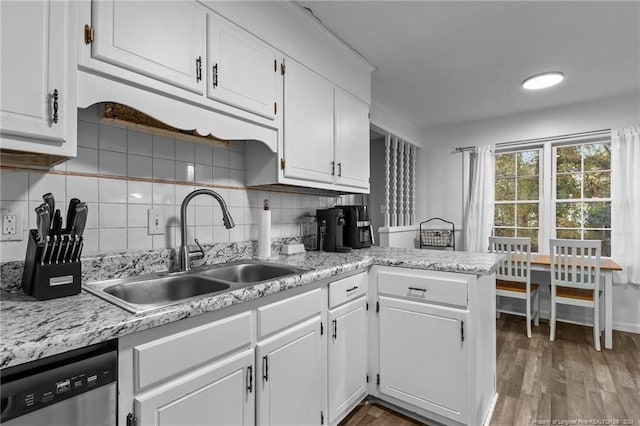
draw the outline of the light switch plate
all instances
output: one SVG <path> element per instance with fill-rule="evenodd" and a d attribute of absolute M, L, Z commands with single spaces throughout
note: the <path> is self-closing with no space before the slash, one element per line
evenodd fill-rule
<path fill-rule="evenodd" d="M 14 210 L 6 209 L 1 209 L 1 225 L 2 225 L 0 241 L 19 241 L 23 240 L 22 218 L 19 212 Z"/>
<path fill-rule="evenodd" d="M 152 208 L 148 210 L 148 235 L 165 235 L 165 227 L 163 210 L 158 208 Z"/>

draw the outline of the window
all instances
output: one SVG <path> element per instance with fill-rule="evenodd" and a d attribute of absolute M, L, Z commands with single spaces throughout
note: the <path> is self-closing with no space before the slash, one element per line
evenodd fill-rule
<path fill-rule="evenodd" d="M 555 227 L 557 238 L 578 239 L 598 239 L 602 241 L 602 256 L 610 256 L 611 250 L 611 196 L 610 143 L 592 143 L 570 146 L 554 147 L 555 171 L 554 189 Z"/>
<path fill-rule="evenodd" d="M 591 138 L 589 142 L 567 145 L 553 145 L 549 142 L 530 149 L 497 153 L 495 157 L 495 193 L 494 236 L 531 237 L 532 251 L 547 253 L 548 238 L 585 239 L 597 239 L 602 241 L 602 256 L 611 256 L 611 197 L 610 142 Z"/>
<path fill-rule="evenodd" d="M 496 154 L 495 175 L 495 200 L 494 235 L 498 236 L 519 237 L 531 237 L 531 251 L 538 251 L 538 240 L 540 221 L 540 165 L 541 149 L 503 153 Z"/>

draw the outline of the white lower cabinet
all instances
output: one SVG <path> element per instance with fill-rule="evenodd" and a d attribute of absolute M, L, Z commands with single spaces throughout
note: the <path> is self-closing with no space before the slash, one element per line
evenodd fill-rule
<path fill-rule="evenodd" d="M 358 299 L 329 311 L 328 319 L 328 366 L 329 424 L 337 424 L 348 412 L 352 405 L 358 402 L 366 396 L 367 390 L 366 378 L 367 374 L 367 328 L 366 297 L 362 296 Z"/>
<path fill-rule="evenodd" d="M 371 291 L 376 295 L 377 315 L 375 340 L 370 346 L 376 353 L 371 368 L 377 369 L 376 387 L 370 390 L 376 397 L 446 425 L 481 425 L 486 423 L 497 398 L 495 383 L 496 362 L 495 317 L 495 276 L 452 273 L 380 266 L 374 266 L 371 271 Z"/>
<path fill-rule="evenodd" d="M 322 425 L 324 420 L 322 392 L 324 388 L 322 383 L 321 368 L 322 358 L 320 328 L 320 314 L 306 321 L 258 343 L 256 347 L 256 357 L 258 377 L 257 404 L 257 425 L 285 426 Z"/>
<path fill-rule="evenodd" d="M 464 328 L 467 317 L 466 311 L 431 305 L 426 303 L 403 300 L 381 296 L 379 300 L 380 306 L 379 318 L 380 392 L 403 400 L 419 407 L 453 418 L 464 421 L 467 416 L 468 349 L 464 339 Z"/>
<path fill-rule="evenodd" d="M 255 402 L 254 397 L 254 350 L 250 349 L 216 363 L 206 366 L 135 397 L 135 411 L 137 415 L 137 425 L 142 426 L 212 425 L 237 425 L 248 426 L 254 423 Z"/>

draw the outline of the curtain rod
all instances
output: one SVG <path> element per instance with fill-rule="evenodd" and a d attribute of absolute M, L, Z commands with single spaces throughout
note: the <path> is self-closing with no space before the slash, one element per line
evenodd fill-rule
<path fill-rule="evenodd" d="M 504 142 L 496 143 L 496 147 L 498 148 L 538 143 L 553 141 L 559 141 L 581 137 L 603 135 L 611 132 L 611 129 L 601 129 L 599 130 L 589 131 L 556 136 L 540 138 L 526 139 L 515 141 Z M 455 153 L 459 153 L 467 151 L 472 151 L 476 149 L 475 145 L 467 147 L 455 147 Z"/>

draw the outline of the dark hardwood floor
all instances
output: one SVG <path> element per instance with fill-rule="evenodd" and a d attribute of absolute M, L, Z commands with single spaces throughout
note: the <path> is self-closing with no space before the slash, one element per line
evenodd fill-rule
<path fill-rule="evenodd" d="M 532 339 L 527 338 L 524 318 L 503 314 L 497 322 L 497 382 L 499 397 L 492 419 L 491 426 L 501 426 L 546 424 L 587 425 L 601 424 L 640 425 L 640 334 L 613 331 L 613 350 L 604 349 L 599 353 L 593 348 L 592 328 L 564 323 L 558 323 L 556 341 L 549 342 L 549 325 L 543 319 L 538 327 L 533 327 Z M 362 403 L 340 424 L 345 426 L 366 425 L 384 426 L 399 425 L 415 425 L 420 423 L 378 405 Z"/>

